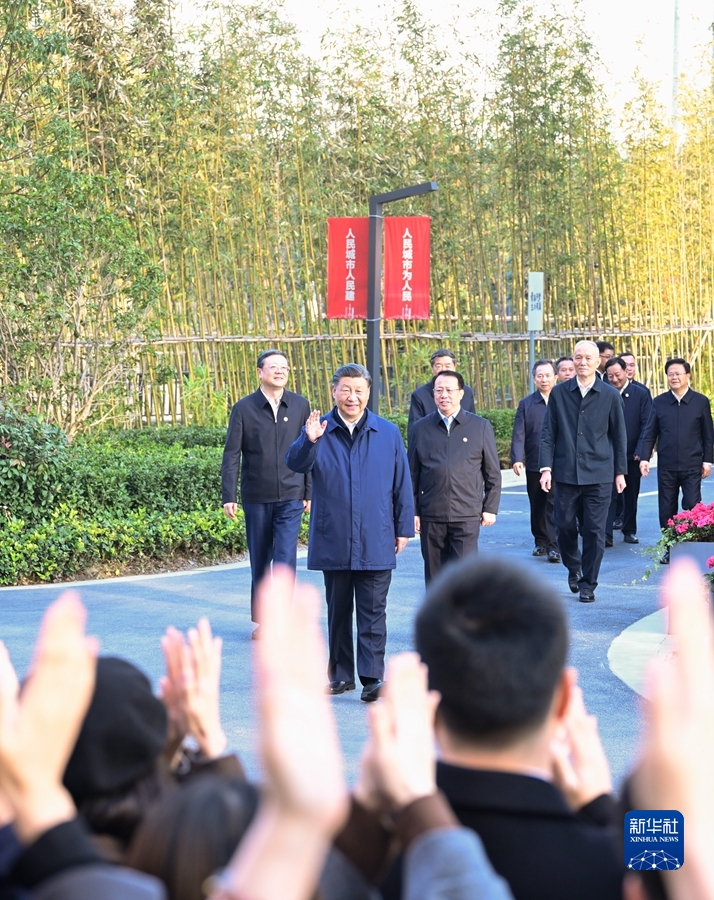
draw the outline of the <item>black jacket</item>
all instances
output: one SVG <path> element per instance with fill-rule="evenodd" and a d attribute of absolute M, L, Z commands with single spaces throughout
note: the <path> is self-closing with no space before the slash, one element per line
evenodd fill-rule
<path fill-rule="evenodd" d="M 551 467 L 553 480 L 574 485 L 612 483 L 616 475 L 627 473 L 627 444 L 622 399 L 618 391 L 597 377 L 584 399 L 580 393 L 577 376 L 554 387 L 551 392 L 542 432 L 539 469 Z"/>
<path fill-rule="evenodd" d="M 415 500 L 415 514 L 428 521 L 457 522 L 480 516 L 482 512 L 497 514 L 501 495 L 501 473 L 493 428 L 487 420 L 461 408 L 453 421 L 449 433 L 439 411 L 434 412 L 416 422 L 409 442 L 408 455 Z"/>
<path fill-rule="evenodd" d="M 623 408 L 627 438 L 627 455 L 628 461 L 633 459 L 641 435 L 648 421 L 652 405 L 652 400 L 648 390 L 644 387 L 635 382 L 630 382 L 621 395 L 623 402 Z"/>
<path fill-rule="evenodd" d="M 539 472 L 539 454 L 542 428 L 547 408 L 547 404 L 540 392 L 537 391 L 520 400 L 515 417 L 510 452 L 512 465 L 517 462 L 524 463 L 527 471 Z"/>
<path fill-rule="evenodd" d="M 617 845 L 614 818 L 616 811 L 613 799 L 605 796 L 596 799 L 577 814 L 571 811 L 560 791 L 551 784 L 536 777 L 511 773 L 470 769 L 439 763 L 437 767 L 437 785 L 444 792 L 460 822 L 477 833 L 496 872 L 507 881 L 516 900 L 621 900 L 624 869 L 621 847 Z"/>
<path fill-rule="evenodd" d="M 415 423 L 424 417 L 437 410 L 433 394 L 434 378 L 428 382 L 414 390 L 411 396 L 410 408 L 408 420 L 408 441 L 410 441 L 413 427 Z M 474 399 L 472 389 L 465 384 L 461 407 L 470 413 L 475 413 Z"/>
<path fill-rule="evenodd" d="M 242 459 L 241 484 L 241 500 L 250 503 L 266 503 L 311 499 L 311 474 L 296 474 L 286 466 L 285 457 L 287 450 L 299 436 L 310 413 L 310 402 L 301 395 L 285 390 L 281 399 L 277 422 L 267 397 L 259 389 L 235 403 L 231 413 L 222 464 L 222 504 L 236 502 L 238 474 Z"/>
<path fill-rule="evenodd" d="M 658 452 L 658 466 L 664 470 L 680 472 L 692 472 L 700 470 L 703 462 L 714 462 L 713 455 L 714 432 L 709 399 L 704 395 L 689 388 L 679 403 L 671 390 L 657 396 L 653 402 L 649 418 L 640 439 L 636 453 L 642 460 L 650 460 L 656 441 Z"/>

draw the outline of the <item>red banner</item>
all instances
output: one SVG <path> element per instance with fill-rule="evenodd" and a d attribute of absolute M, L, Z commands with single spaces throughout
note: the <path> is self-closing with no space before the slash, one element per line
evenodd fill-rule
<path fill-rule="evenodd" d="M 384 217 L 384 319 L 429 319 L 430 280 L 430 217 Z"/>
<path fill-rule="evenodd" d="M 349 217 L 347 218 L 328 218 L 328 272 L 327 295 L 327 317 L 340 319 L 367 318 L 368 249 L 369 217 Z"/>

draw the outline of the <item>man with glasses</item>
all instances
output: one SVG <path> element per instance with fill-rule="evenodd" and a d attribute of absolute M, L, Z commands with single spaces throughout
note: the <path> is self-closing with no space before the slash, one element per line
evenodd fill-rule
<path fill-rule="evenodd" d="M 441 371 L 456 371 L 456 360 L 455 355 L 450 349 L 440 348 L 431 355 L 430 362 L 433 376 L 431 380 L 417 388 L 411 395 L 410 408 L 408 423 L 408 436 L 410 441 L 414 424 L 422 418 L 436 411 L 436 406 L 433 393 L 434 387 L 434 380 Z M 464 385 L 464 394 L 461 407 L 471 413 L 475 413 L 474 399 L 472 390 L 468 385 Z"/>
<path fill-rule="evenodd" d="M 386 640 L 386 600 L 396 559 L 414 533 L 414 515 L 411 486 L 404 442 L 396 426 L 366 409 L 372 381 L 369 371 L 359 364 L 346 364 L 336 370 L 332 380 L 333 409 L 323 417 L 318 409 L 308 415 L 304 430 L 288 451 L 285 462 L 295 472 L 313 474 L 313 509 L 311 515 L 307 568 L 323 571 L 328 611 L 329 652 L 327 693 L 335 695 L 355 689 L 355 661 L 352 624 L 355 609 L 357 625 L 357 674 L 362 684 L 361 701 L 377 701 L 383 681 Z"/>
<path fill-rule="evenodd" d="M 607 381 L 605 374 L 605 369 L 608 361 L 613 358 L 615 352 L 614 347 L 610 342 L 604 341 L 597 341 L 596 344 L 599 355 L 599 361 L 596 374 L 602 380 Z"/>
<path fill-rule="evenodd" d="M 311 479 L 310 474 L 298 474 L 286 467 L 285 458 L 286 451 L 299 435 L 310 412 L 310 404 L 306 398 L 286 389 L 289 371 L 287 358 L 280 350 L 270 349 L 260 354 L 257 361 L 258 389 L 235 404 L 232 409 L 222 462 L 222 499 L 225 515 L 234 520 L 237 512 L 237 488 L 239 469 L 241 476 L 241 495 L 251 569 L 251 620 L 256 623 L 255 590 L 272 563 L 282 563 L 296 568 L 297 546 L 302 514 L 310 509 Z M 259 627 L 252 634 L 253 639 L 259 638 Z"/>
<path fill-rule="evenodd" d="M 714 457 L 714 429 L 708 396 L 690 389 L 691 367 L 689 362 L 682 358 L 673 358 L 666 361 L 665 368 L 669 389 L 654 399 L 649 417 L 635 452 L 642 476 L 648 477 L 650 468 L 649 463 L 656 443 L 658 452 L 658 502 L 660 527 L 665 528 L 678 510 L 680 489 L 682 493 L 682 509 L 690 510 L 701 501 L 701 481 L 711 474 Z M 669 550 L 660 562 L 669 563 Z"/>
<path fill-rule="evenodd" d="M 480 527 L 495 524 L 501 493 L 501 472 L 493 428 L 487 420 L 463 409 L 464 381 L 460 373 L 446 369 L 435 376 L 433 389 L 436 410 L 415 423 L 409 443 L 408 454 L 415 500 L 415 530 L 420 536 L 426 583 L 430 582 L 445 564 L 477 551 Z"/>

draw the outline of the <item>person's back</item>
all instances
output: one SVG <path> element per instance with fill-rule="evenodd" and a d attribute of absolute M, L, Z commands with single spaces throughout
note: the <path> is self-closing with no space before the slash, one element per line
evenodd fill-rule
<path fill-rule="evenodd" d="M 614 810 L 605 755 L 596 778 L 584 779 L 579 795 L 570 797 L 572 808 L 554 781 L 553 741 L 566 723 L 586 715 L 572 674 L 565 667 L 568 640 L 566 619 L 560 600 L 536 579 L 508 563 L 491 560 L 465 559 L 432 583 L 416 620 L 416 647 L 429 670 L 430 687 L 442 694 L 435 727 L 441 756 L 436 780 L 462 823 L 477 832 L 497 873 L 507 880 L 516 900 L 620 900 L 624 873 L 609 820 Z M 386 897 L 397 897 L 397 879 L 393 871 L 385 886 Z"/>

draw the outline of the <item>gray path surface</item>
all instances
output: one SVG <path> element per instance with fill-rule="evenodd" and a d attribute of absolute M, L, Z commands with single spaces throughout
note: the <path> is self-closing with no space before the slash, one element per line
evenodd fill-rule
<path fill-rule="evenodd" d="M 625 774 L 636 752 L 641 700 L 609 668 L 607 654 L 611 643 L 627 626 L 656 611 L 661 569 L 647 581 L 640 580 L 648 564 L 643 550 L 657 540 L 656 499 L 656 473 L 643 481 L 640 509 L 639 547 L 623 544 L 621 535 L 616 533 L 614 549 L 606 550 L 596 604 L 580 604 L 567 589 L 565 568 L 530 556 L 532 544 L 528 523 L 528 503 L 524 487 L 506 487 L 497 524 L 482 532 L 481 552 L 494 552 L 518 562 L 553 585 L 567 609 L 572 630 L 571 663 L 578 668 L 588 710 L 598 716 L 605 746 L 617 780 Z M 169 623 L 185 630 L 202 615 L 209 616 L 215 632 L 224 638 L 223 715 L 230 744 L 244 759 L 250 773 L 257 776 L 250 668 L 249 570 L 245 567 L 222 567 L 168 576 L 141 577 L 83 584 L 78 589 L 89 611 L 89 630 L 100 637 L 103 652 L 128 657 L 142 667 L 156 683 L 163 669 L 159 638 Z M 19 673 L 26 669 L 42 612 L 63 588 L 59 585 L 0 589 L 0 635 L 6 643 Z M 423 573 L 418 541 L 412 541 L 399 559 L 388 601 L 388 654 L 411 648 L 411 629 L 414 612 L 423 593 Z M 354 777 L 365 730 L 365 710 L 357 691 L 333 699 L 350 776 Z M 322 590 L 322 573 L 306 572 L 304 558 L 299 563 L 299 576 Z M 714 484 L 705 483 L 704 501 L 714 500 Z"/>

